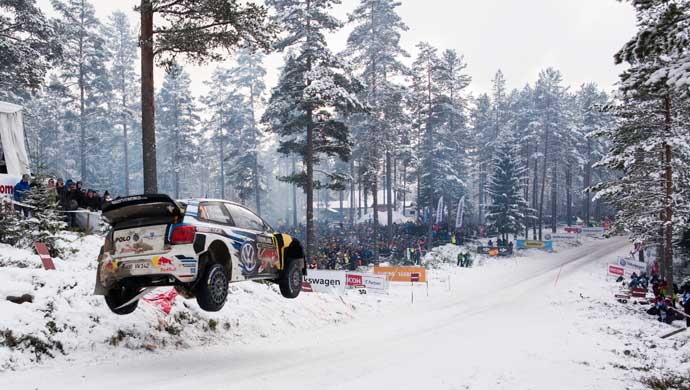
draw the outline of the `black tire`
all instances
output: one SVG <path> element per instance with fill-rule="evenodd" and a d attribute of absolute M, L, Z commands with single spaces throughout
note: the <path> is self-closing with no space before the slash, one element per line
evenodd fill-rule
<path fill-rule="evenodd" d="M 206 311 L 213 312 L 219 311 L 224 306 L 228 293 L 228 284 L 229 282 L 225 268 L 221 264 L 211 263 L 206 266 L 202 278 L 199 282 L 196 292 L 196 298 L 197 302 L 202 309 Z"/>
<path fill-rule="evenodd" d="M 119 315 L 125 315 L 130 314 L 135 311 L 138 305 L 138 300 L 124 307 L 119 307 L 139 294 L 139 290 L 123 287 L 117 287 L 107 291 L 105 298 L 106 304 L 113 313 Z"/>
<path fill-rule="evenodd" d="M 302 260 L 288 259 L 288 263 L 286 268 L 282 273 L 278 282 L 280 291 L 283 297 L 293 299 L 300 295 L 302 287 Z"/>

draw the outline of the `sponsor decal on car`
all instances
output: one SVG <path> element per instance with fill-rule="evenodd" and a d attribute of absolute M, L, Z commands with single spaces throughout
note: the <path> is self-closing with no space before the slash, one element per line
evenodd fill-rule
<path fill-rule="evenodd" d="M 177 270 L 173 260 L 163 256 L 154 256 L 151 261 L 154 267 L 159 269 L 162 272 L 173 272 Z"/>

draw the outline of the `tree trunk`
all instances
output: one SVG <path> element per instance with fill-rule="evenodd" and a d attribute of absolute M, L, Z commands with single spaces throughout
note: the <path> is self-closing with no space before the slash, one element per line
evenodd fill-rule
<path fill-rule="evenodd" d="M 355 182 L 354 177 L 355 173 L 354 172 L 355 170 L 354 159 L 350 158 L 350 196 L 349 219 L 350 225 L 354 225 L 355 205 Z"/>
<path fill-rule="evenodd" d="M 156 150 L 154 102 L 154 87 L 153 62 L 154 58 L 153 45 L 153 10 L 151 0 L 141 0 L 140 12 L 141 18 L 141 36 L 140 40 L 141 52 L 141 93 L 142 115 L 142 138 L 144 193 L 158 193 L 157 183 Z"/>
<path fill-rule="evenodd" d="M 665 218 L 664 253 L 666 269 L 666 280 L 671 297 L 674 293 L 673 288 L 674 279 L 673 270 L 673 198 L 672 153 L 671 146 L 665 139 L 664 144 L 664 159 L 665 171 L 664 175 L 665 189 Z M 671 97 L 667 94 L 664 99 L 665 123 L 666 137 L 670 136 L 671 128 Z"/>
<path fill-rule="evenodd" d="M 385 155 L 386 161 L 386 179 L 387 205 L 387 240 L 388 242 L 392 241 L 393 237 L 393 218 L 392 183 L 393 179 L 391 166 L 392 162 L 391 154 L 388 150 Z"/>
<path fill-rule="evenodd" d="M 552 171 L 552 176 L 551 211 L 551 227 L 552 233 L 556 232 L 557 223 L 558 219 L 558 183 L 557 179 L 558 169 L 558 160 L 554 160 Z"/>
<path fill-rule="evenodd" d="M 543 207 L 544 203 L 545 183 L 547 171 L 547 158 L 549 139 L 549 133 L 550 132 L 546 131 L 544 145 L 544 158 L 542 170 L 540 189 L 540 195 L 538 217 L 538 223 L 539 227 L 538 236 L 538 240 L 542 240 L 543 220 Z"/>
<path fill-rule="evenodd" d="M 571 165 L 569 162 L 566 169 L 566 222 L 567 226 L 571 226 L 573 221 L 572 214 L 572 170 Z"/>
<path fill-rule="evenodd" d="M 297 227 L 298 223 L 297 212 L 297 189 L 296 191 L 297 186 L 293 183 L 292 184 L 292 209 L 293 227 Z M 293 155 L 292 160 L 292 175 L 296 175 L 296 159 Z"/>
<path fill-rule="evenodd" d="M 310 261 L 314 251 L 314 241 L 313 202 L 314 198 L 313 177 L 313 123 L 312 112 L 310 108 L 307 114 L 307 121 L 306 154 L 305 158 L 306 170 L 306 186 L 305 190 L 306 194 L 306 202 L 307 246 L 307 253 L 306 255 L 307 261 Z"/>
<path fill-rule="evenodd" d="M 174 95 L 173 93 L 173 105 L 174 111 L 173 110 L 174 123 L 174 154 L 173 169 L 174 179 L 174 187 L 175 199 L 179 199 L 179 178 L 180 162 L 179 164 L 180 156 L 179 127 L 179 110 L 177 98 L 177 92 L 176 90 Z M 177 90 L 177 78 L 174 83 Z"/>
<path fill-rule="evenodd" d="M 587 142 L 587 153 L 585 173 L 585 188 L 589 188 L 591 185 L 592 172 L 591 151 L 591 141 L 588 137 Z M 591 215 L 591 195 L 590 191 L 585 191 L 585 206 L 584 210 L 585 214 L 585 226 L 589 226 Z"/>
<path fill-rule="evenodd" d="M 80 92 L 80 113 L 79 117 L 80 137 L 80 162 L 81 180 L 87 183 L 86 154 L 86 137 L 85 114 L 85 92 L 84 47 L 84 31 L 85 17 L 84 13 L 85 3 L 82 1 L 80 9 L 80 20 L 79 51 L 79 67 L 78 84 Z"/>
<path fill-rule="evenodd" d="M 260 173 L 259 170 L 258 155 L 259 139 L 260 135 L 257 130 L 256 123 L 255 112 L 254 89 L 253 82 L 250 86 L 250 105 L 252 126 L 252 130 L 254 133 L 255 145 L 254 143 L 253 162 L 253 183 L 255 194 L 255 202 L 256 210 L 257 214 L 261 215 L 260 183 L 259 177 Z"/>
<path fill-rule="evenodd" d="M 224 164 L 225 160 L 224 151 L 223 123 L 224 113 L 222 109 L 221 109 L 219 117 L 219 141 L 220 163 L 220 176 L 221 198 L 225 200 L 225 175 Z"/>
<path fill-rule="evenodd" d="M 538 162 L 539 162 L 538 158 L 534 158 L 534 168 L 533 183 L 532 195 L 533 193 L 532 200 L 532 208 L 536 211 L 538 207 L 538 193 L 539 189 L 538 172 Z M 537 240 L 537 225 L 538 221 L 533 219 L 532 220 L 533 240 Z"/>
<path fill-rule="evenodd" d="M 123 71 L 121 76 L 122 76 L 121 84 L 123 88 L 121 91 L 122 97 L 122 105 L 123 111 L 122 115 L 123 137 L 124 168 L 124 182 L 125 194 L 126 196 L 130 194 L 129 181 L 129 168 L 128 127 L 127 128 L 128 116 L 124 111 L 126 107 L 127 99 L 126 100 L 125 76 Z"/>

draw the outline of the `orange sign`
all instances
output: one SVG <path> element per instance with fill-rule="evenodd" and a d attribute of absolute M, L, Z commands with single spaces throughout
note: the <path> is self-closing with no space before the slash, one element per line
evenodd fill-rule
<path fill-rule="evenodd" d="M 399 267 L 374 267 L 374 274 L 382 274 L 386 275 L 389 281 L 410 282 L 413 274 L 419 274 L 418 282 L 426 282 L 426 272 L 425 268 L 421 267 L 408 267 L 403 266 Z"/>

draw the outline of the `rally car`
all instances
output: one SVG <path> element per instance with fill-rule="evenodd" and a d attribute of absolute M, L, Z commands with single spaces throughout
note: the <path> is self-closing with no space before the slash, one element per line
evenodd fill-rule
<path fill-rule="evenodd" d="M 136 309 L 139 298 L 151 289 L 162 286 L 172 286 L 185 298 L 195 297 L 200 307 L 207 311 L 218 311 L 224 306 L 228 292 L 228 283 L 250 280 L 267 280 L 277 283 L 283 296 L 287 298 L 296 298 L 301 290 L 302 278 L 306 273 L 303 249 L 299 241 L 286 234 L 277 233 L 260 217 L 241 205 L 223 200 L 199 199 L 176 201 L 162 194 L 120 197 L 105 205 L 102 218 L 111 226 L 99 255 L 95 294 L 105 296 L 106 305 L 116 314 L 129 314 Z"/>

